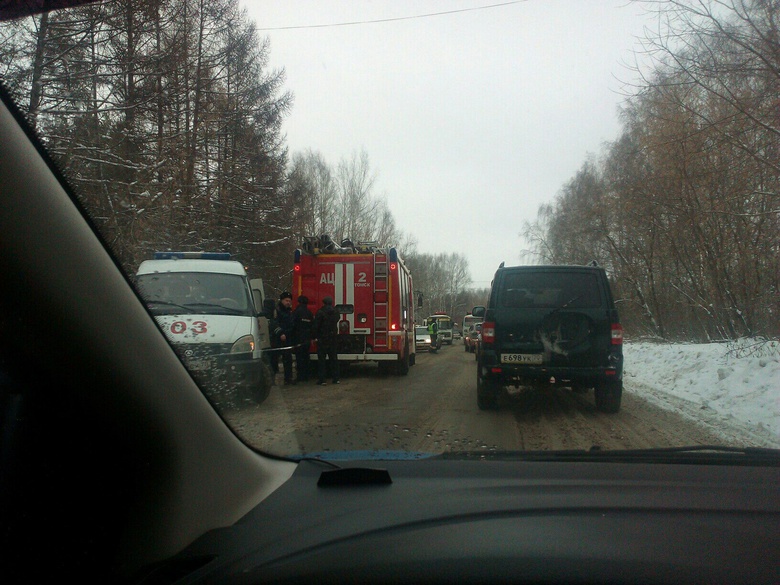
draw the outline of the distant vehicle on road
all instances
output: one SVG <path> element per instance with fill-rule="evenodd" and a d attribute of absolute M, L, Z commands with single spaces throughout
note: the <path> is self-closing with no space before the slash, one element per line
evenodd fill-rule
<path fill-rule="evenodd" d="M 415 326 L 415 339 L 416 349 L 419 351 L 429 351 L 431 348 L 431 338 L 429 333 L 427 327 L 423 326 Z"/>
<path fill-rule="evenodd" d="M 463 341 L 464 345 L 468 347 L 469 344 L 468 339 L 468 333 L 471 327 L 476 324 L 482 322 L 483 318 L 481 317 L 476 317 L 471 314 L 468 314 L 463 317 L 462 327 L 463 333 Z"/>
<path fill-rule="evenodd" d="M 480 333 L 482 324 L 480 323 L 475 323 L 470 325 L 468 330 L 464 338 L 464 343 L 465 351 L 473 353 L 476 351 L 479 333 Z"/>
<path fill-rule="evenodd" d="M 451 317 L 442 311 L 439 311 L 428 317 L 425 322 L 426 326 L 435 320 L 437 322 L 438 328 L 437 336 L 441 339 L 442 342 L 452 346 L 453 334 L 453 325 Z"/>

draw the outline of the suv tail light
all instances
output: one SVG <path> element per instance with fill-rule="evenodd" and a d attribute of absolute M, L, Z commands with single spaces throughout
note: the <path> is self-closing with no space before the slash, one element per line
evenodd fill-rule
<path fill-rule="evenodd" d="M 482 325 L 482 331 L 481 331 L 483 343 L 495 343 L 495 323 L 491 322 L 484 322 Z"/>
<path fill-rule="evenodd" d="M 611 345 L 622 345 L 623 341 L 623 329 L 621 324 L 617 323 L 613 323 L 611 326 Z"/>

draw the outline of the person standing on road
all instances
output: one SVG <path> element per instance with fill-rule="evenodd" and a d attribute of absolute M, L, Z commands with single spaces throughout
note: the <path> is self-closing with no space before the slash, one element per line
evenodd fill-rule
<path fill-rule="evenodd" d="M 280 294 L 279 301 L 275 309 L 273 322 L 271 326 L 274 347 L 278 349 L 273 353 L 272 358 L 276 365 L 274 372 L 278 372 L 278 360 L 282 359 L 284 374 L 284 385 L 295 384 L 292 375 L 292 354 L 289 348 L 292 344 L 293 323 L 292 310 L 292 293 L 285 291 Z"/>
<path fill-rule="evenodd" d="M 317 312 L 314 318 L 312 333 L 317 344 L 318 366 L 318 385 L 326 385 L 326 374 L 330 376 L 334 384 L 339 384 L 339 369 L 336 343 L 337 339 L 339 315 L 333 306 L 333 299 L 327 296 L 323 298 L 323 305 Z"/>
<path fill-rule="evenodd" d="M 308 308 L 308 298 L 302 295 L 298 297 L 298 305 L 292 313 L 293 325 L 293 342 L 295 346 L 297 378 L 297 382 L 303 382 L 308 381 L 309 376 L 310 360 L 309 350 L 312 336 L 311 333 L 313 321 L 313 314 Z"/>
<path fill-rule="evenodd" d="M 438 333 L 438 327 L 437 320 L 433 319 L 428 325 L 428 330 L 431 340 L 431 347 L 437 350 L 437 345 L 436 345 Z"/>

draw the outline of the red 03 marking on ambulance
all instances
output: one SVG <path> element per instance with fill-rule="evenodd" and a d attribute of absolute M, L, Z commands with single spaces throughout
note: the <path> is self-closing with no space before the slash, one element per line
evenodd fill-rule
<path fill-rule="evenodd" d="M 197 334 L 202 334 L 208 331 L 207 325 L 208 326 L 207 322 L 203 321 L 194 321 L 190 329 L 192 333 Z M 187 330 L 187 324 L 183 321 L 176 321 L 171 324 L 170 329 L 171 333 L 176 334 L 184 334 Z"/>

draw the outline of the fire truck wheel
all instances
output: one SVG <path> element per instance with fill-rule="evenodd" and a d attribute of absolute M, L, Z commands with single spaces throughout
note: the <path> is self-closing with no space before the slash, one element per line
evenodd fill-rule
<path fill-rule="evenodd" d="M 396 372 L 398 376 L 399 375 L 407 375 L 409 371 L 410 365 L 410 358 L 409 354 L 408 347 L 404 354 L 403 358 L 399 359 L 396 364 L 397 368 Z"/>

